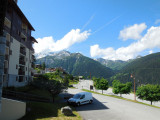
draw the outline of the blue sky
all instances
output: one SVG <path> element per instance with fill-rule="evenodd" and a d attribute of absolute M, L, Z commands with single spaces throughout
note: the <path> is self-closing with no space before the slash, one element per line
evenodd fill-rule
<path fill-rule="evenodd" d="M 31 34 L 38 40 L 39 44 L 35 45 L 36 53 L 51 52 L 57 52 L 61 50 L 67 50 L 71 52 L 79 52 L 86 56 L 94 58 L 102 57 L 106 59 L 117 60 L 126 60 L 134 58 L 138 55 L 145 55 L 156 52 L 159 52 L 160 44 L 160 6 L 160 0 L 95 0 L 33 0 L 19 0 L 18 3 L 19 6 L 33 26 L 37 30 Z"/>

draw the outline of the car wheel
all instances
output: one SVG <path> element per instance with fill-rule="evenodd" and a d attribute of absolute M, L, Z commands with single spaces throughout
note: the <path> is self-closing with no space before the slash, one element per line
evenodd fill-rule
<path fill-rule="evenodd" d="M 80 106 L 80 102 L 79 103 L 78 101 L 77 106 Z"/>
<path fill-rule="evenodd" d="M 94 101 L 90 100 L 89 103 L 90 104 Z"/>

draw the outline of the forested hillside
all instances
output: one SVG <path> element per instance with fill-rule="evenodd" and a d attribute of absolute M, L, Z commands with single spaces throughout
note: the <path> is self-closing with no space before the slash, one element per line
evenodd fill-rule
<path fill-rule="evenodd" d="M 69 73 L 73 75 L 76 75 L 83 76 L 87 77 L 91 75 L 91 77 L 95 76 L 96 77 L 102 77 L 107 78 L 111 77 L 114 73 L 113 70 L 102 65 L 98 62 L 90 58 L 86 57 L 79 53 L 70 53 L 69 55 L 65 56 L 66 55 L 61 55 L 47 56 L 43 58 L 37 60 L 36 64 L 40 64 L 44 62 L 46 63 L 46 67 L 51 68 L 57 67 L 61 67 L 67 71 Z M 61 57 L 56 57 L 58 56 L 63 56 Z"/>
<path fill-rule="evenodd" d="M 117 74 L 111 78 L 111 80 L 116 79 L 118 79 L 122 81 L 123 82 L 132 81 L 134 80 L 130 78 L 130 77 L 132 73 L 135 77 L 136 83 L 138 85 L 150 83 L 151 84 L 160 84 L 160 53 L 154 53 L 156 54 L 152 54 L 139 58 L 138 58 L 124 66 L 120 72 L 120 73 Z"/>

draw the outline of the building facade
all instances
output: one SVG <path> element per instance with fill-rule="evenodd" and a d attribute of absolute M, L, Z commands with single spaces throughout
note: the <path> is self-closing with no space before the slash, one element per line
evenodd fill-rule
<path fill-rule="evenodd" d="M 2 1 L 7 1 L 5 15 L 4 19 L 3 32 L 3 41 L 1 40 L 3 42 L 0 42 L 0 52 L 1 50 L 4 54 L 3 59 L 4 57 L 2 64 L 3 62 L 3 82 L 2 80 L 3 84 L 4 87 L 8 87 L 12 86 L 17 87 L 24 86 L 29 83 L 32 79 L 33 73 L 32 75 L 32 70 L 34 62 L 35 57 L 34 56 L 34 51 L 33 46 L 32 48 L 33 43 L 37 42 L 34 37 L 31 36 L 31 32 L 35 30 L 34 29 L 23 13 L 20 9 L 17 4 L 17 0 L 4 0 Z"/>

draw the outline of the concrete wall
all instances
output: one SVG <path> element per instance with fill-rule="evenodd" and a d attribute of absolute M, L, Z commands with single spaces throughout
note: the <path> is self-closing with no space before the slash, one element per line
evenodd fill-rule
<path fill-rule="evenodd" d="M 90 86 L 93 86 L 93 80 L 79 80 L 79 84 L 76 84 L 73 86 L 79 89 L 86 89 L 90 90 Z M 93 89 L 95 89 L 94 87 Z"/>
<path fill-rule="evenodd" d="M 2 106 L 1 106 L 2 108 L 0 114 L 0 120 L 16 120 L 24 116 L 26 112 L 26 103 L 17 101 L 4 98 L 2 98 Z"/>

